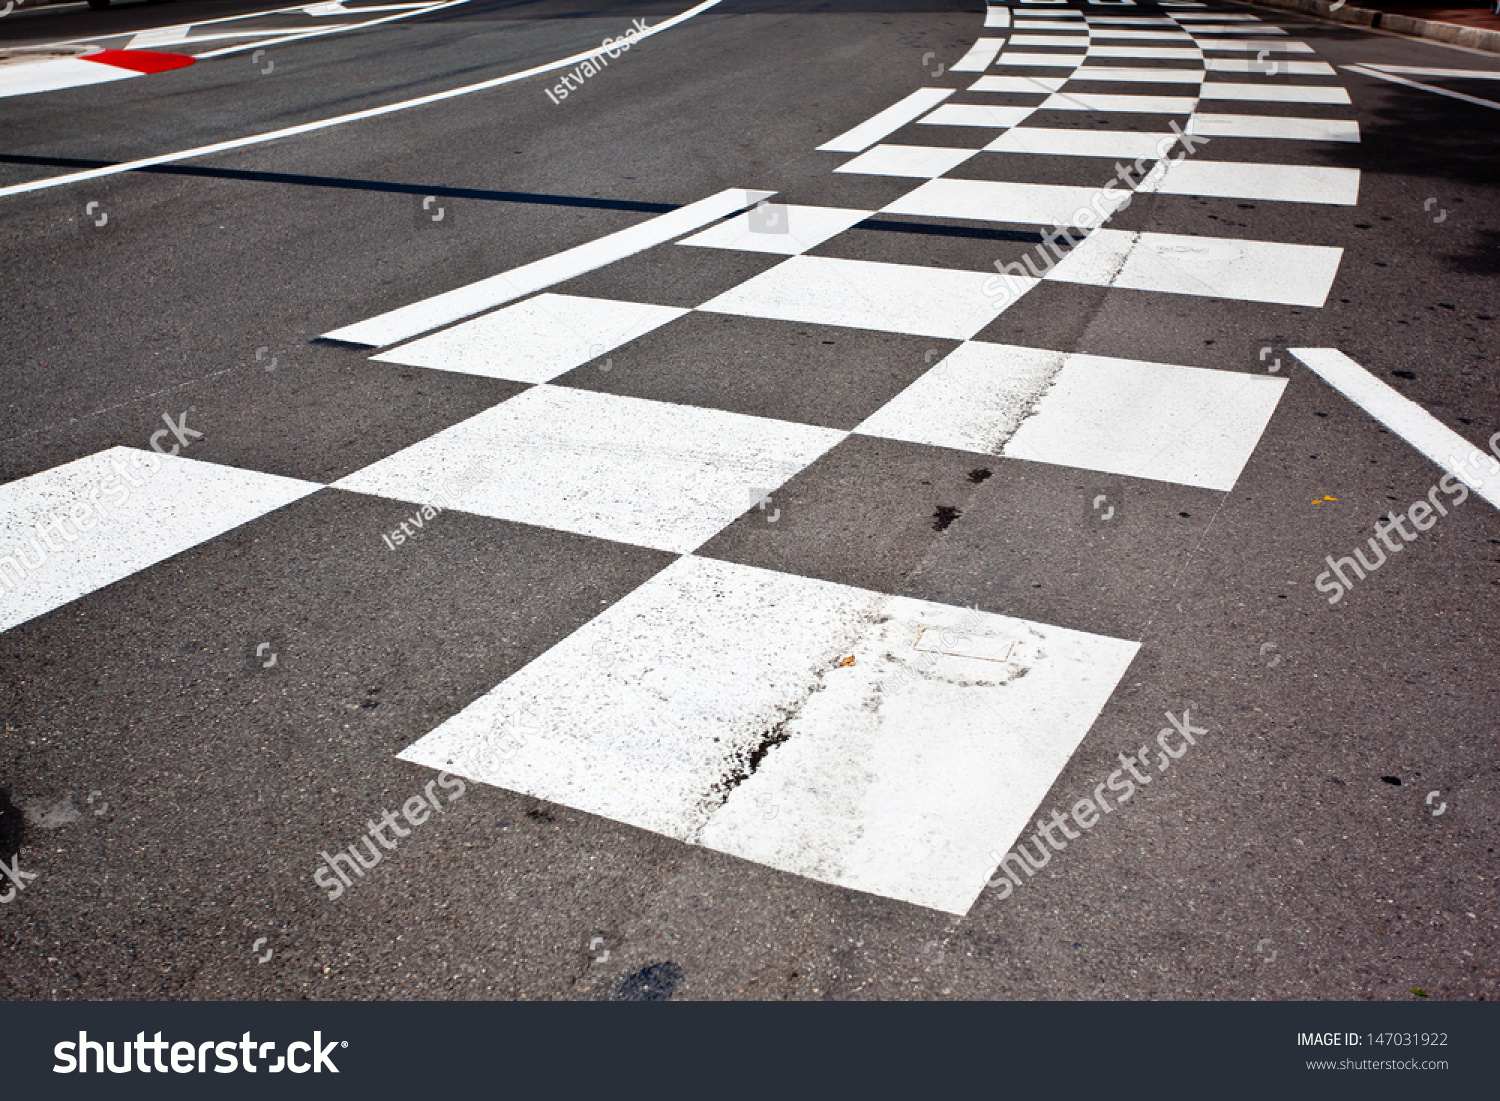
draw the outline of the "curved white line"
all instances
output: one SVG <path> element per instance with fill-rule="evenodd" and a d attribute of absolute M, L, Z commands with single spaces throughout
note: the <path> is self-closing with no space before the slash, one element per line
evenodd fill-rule
<path fill-rule="evenodd" d="M 342 124 L 386 115 L 486 90 L 580 63 L 603 52 L 599 46 L 590 50 L 520 72 L 409 100 L 269 132 L 141 159 L 0 188 L 0 198 L 90 180 L 158 165 L 186 160 L 303 134 Z M 718 4 L 722 0 L 704 0 L 696 6 L 648 29 L 637 36 L 638 41 L 671 28 Z"/>

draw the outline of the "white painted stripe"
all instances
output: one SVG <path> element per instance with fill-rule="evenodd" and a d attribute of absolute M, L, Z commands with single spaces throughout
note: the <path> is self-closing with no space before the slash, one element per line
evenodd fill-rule
<path fill-rule="evenodd" d="M 1289 348 L 1289 352 L 1347 398 L 1409 443 L 1419 452 L 1469 487 L 1495 507 L 1500 510 L 1500 477 L 1480 478 L 1467 468 L 1480 465 L 1470 461 L 1475 452 L 1490 457 L 1463 437 L 1445 426 L 1422 407 L 1373 375 L 1350 357 L 1334 348 Z"/>
<path fill-rule="evenodd" d="M 1037 108 L 1028 106 L 993 106 L 973 104 L 945 104 L 919 121 L 923 124 L 989 127 L 1001 129 L 1016 125 L 1032 114 Z"/>
<path fill-rule="evenodd" d="M 374 118 L 460 97 L 527 79 L 534 76 L 579 64 L 600 52 L 597 48 L 515 73 L 425 96 L 259 134 L 180 151 L 143 158 L 114 165 L 55 176 L 0 188 L 0 197 L 72 184 L 161 164 L 177 162 L 282 139 L 349 123 Z M 637 37 L 637 41 L 663 32 L 717 5 L 722 0 L 703 0 L 695 7 L 651 27 Z"/>
<path fill-rule="evenodd" d="M 1186 115 L 1191 114 L 1197 102 L 1196 98 L 1102 93 L 1070 91 L 1052 95 L 1040 105 L 1039 110 L 1073 110 L 1107 112 L 1132 112 Z"/>
<path fill-rule="evenodd" d="M 1082 52 L 1088 47 L 1089 36 L 1013 34 L 1008 41 L 1011 46 L 1072 48 Z"/>
<path fill-rule="evenodd" d="M 1127 68 L 1085 65 L 1076 70 L 1072 77 L 1074 81 L 1118 82 L 1141 83 L 1169 83 L 1200 84 L 1204 78 L 1204 71 L 1196 69 L 1176 69 L 1133 67 Z"/>
<path fill-rule="evenodd" d="M 1361 171 L 1352 168 L 1233 162 L 1217 162 L 1183 159 L 1142 184 L 1140 191 L 1169 194 L 1357 206 Z"/>
<path fill-rule="evenodd" d="M 1123 28 L 1117 29 L 1108 27 L 1094 26 L 1091 31 L 1091 38 L 1096 39 L 1160 40 L 1175 41 L 1187 45 L 1193 45 L 1193 38 L 1185 32 L 1178 30 L 1156 30 Z"/>
<path fill-rule="evenodd" d="M 1336 274 L 1344 250 L 1332 247 L 1099 229 L 1071 251 L 1046 275 L 1047 279 L 1129 289 L 1305 306 L 1322 307 Z"/>
<path fill-rule="evenodd" d="M 984 26 L 988 28 L 996 27 L 1002 28 L 1011 26 L 1011 15 L 1009 7 L 987 6 Z"/>
<path fill-rule="evenodd" d="M 148 30 L 135 34 L 124 48 L 128 49 L 151 49 L 162 46 L 181 42 L 187 39 L 191 25 L 181 25 Z"/>
<path fill-rule="evenodd" d="M 1078 211 L 1089 209 L 1092 201 L 1102 195 L 1105 207 L 1111 210 L 1129 200 L 1128 191 L 1102 191 L 1097 187 L 1070 186 L 943 178 L 929 181 L 883 208 L 882 213 L 978 220 L 1045 226 L 1073 223 Z M 1096 212 L 1090 222 L 1099 221 Z"/>
<path fill-rule="evenodd" d="M 1047 30 L 1065 30 L 1072 31 L 1087 30 L 1086 25 L 1077 21 L 1062 19 L 1050 19 L 1018 17 L 1015 26 L 1016 31 Z"/>
<path fill-rule="evenodd" d="M 1127 131 L 1035 128 L 1021 126 L 1006 131 L 985 147 L 986 151 L 1093 157 L 1158 158 L 1163 155 L 1163 142 L 1176 142 L 1176 135 L 1169 132 L 1145 133 Z"/>
<path fill-rule="evenodd" d="M 1004 38 L 988 38 L 980 37 L 973 45 L 960 61 L 951 67 L 952 72 L 979 72 L 987 68 L 994 60 L 1005 42 Z"/>
<path fill-rule="evenodd" d="M 421 504 L 446 495 L 456 510 L 678 553 L 690 552 L 747 510 L 757 494 L 780 485 L 847 436 L 844 432 L 733 413 L 541 384 L 340 480 L 335 487 Z M 475 482 L 463 474 L 481 460 L 490 466 L 490 475 Z"/>
<path fill-rule="evenodd" d="M 857 173 L 929 179 L 945 174 L 980 152 L 974 149 L 928 146 L 913 146 L 880 144 L 834 170 L 841 173 Z"/>
<path fill-rule="evenodd" d="M 1308 75 L 1337 76 L 1336 72 L 1331 65 L 1320 61 L 1296 61 L 1278 57 L 1260 60 L 1246 56 L 1230 58 L 1205 58 L 1205 68 L 1210 72 L 1229 72 L 1260 77 L 1276 75 Z M 1274 65 L 1274 74 L 1269 70 Z"/>
<path fill-rule="evenodd" d="M 1191 117 L 1186 128 L 1188 133 L 1211 137 L 1229 137 L 1348 142 L 1360 142 L 1359 124 L 1354 120 L 1298 118 L 1274 116 L 1200 113 Z"/>
<path fill-rule="evenodd" d="M 113 583 L 323 488 L 320 484 L 118 446 L 0 486 L 0 632 L 9 629 Z"/>
<path fill-rule="evenodd" d="M 1314 52 L 1311 47 L 1299 41 L 1291 40 L 1261 39 L 1257 40 L 1226 38 L 1205 38 L 1201 37 L 1196 40 L 1203 52 L 1216 51 L 1225 52 L 1246 51 L 1258 53 L 1263 50 L 1270 51 L 1273 56 L 1278 52 L 1307 53 Z"/>
<path fill-rule="evenodd" d="M 998 64 L 1020 66 L 1073 68 L 1082 63 L 1086 56 L 1082 53 L 1063 55 L 1007 50 L 1000 57 Z"/>
<path fill-rule="evenodd" d="M 1358 73 L 1388 82 L 1418 89 L 1492 109 L 1500 109 L 1500 103 L 1434 86 L 1409 80 L 1393 75 L 1355 65 L 1343 67 L 1348 71 Z"/>
<path fill-rule="evenodd" d="M 841 208 L 765 203 L 755 209 L 718 223 L 695 235 L 677 243 L 681 245 L 793 255 L 807 251 L 869 217 L 875 211 Z"/>
<path fill-rule="evenodd" d="M 1202 56 L 1197 48 L 1122 46 L 1111 46 L 1094 44 L 1090 48 L 1088 56 L 1092 58 L 1172 59 L 1183 59 L 1198 60 Z"/>
<path fill-rule="evenodd" d="M 1385 73 L 1393 73 L 1411 76 L 1425 76 L 1433 78 L 1451 78 L 1500 80 L 1500 72 L 1483 70 L 1432 68 L 1387 64 L 1363 63 L 1358 67 L 1363 70 L 1378 70 Z"/>
<path fill-rule="evenodd" d="M 1036 407 L 1004 447 L 1003 456 L 1228 492 L 1232 489 L 1276 409 L 1287 380 L 1270 376 L 1073 354 Z"/>
<path fill-rule="evenodd" d="M 1221 21 L 1230 22 L 1263 23 L 1260 17 L 1250 14 L 1222 12 L 1209 14 L 1203 13 L 1187 13 L 1171 16 L 1177 22 L 1212 23 Z"/>
<path fill-rule="evenodd" d="M 703 304 L 703 311 L 967 340 L 1009 305 L 991 300 L 983 291 L 987 273 L 854 260 L 801 256 L 792 258 Z"/>
<path fill-rule="evenodd" d="M 917 118 L 953 94 L 956 89 L 938 88 L 923 88 L 917 90 L 883 111 L 843 134 L 817 147 L 819 151 L 858 153 L 864 150 Z"/>
<path fill-rule="evenodd" d="M 44 60 L 0 66 L 0 97 L 33 94 L 96 84 L 139 76 L 143 74 L 109 65 L 86 61 L 79 58 L 52 58 Z"/>
<path fill-rule="evenodd" d="M 674 211 L 659 215 L 626 229 L 505 272 L 325 334 L 325 338 L 376 347 L 393 344 L 517 299 L 688 233 L 770 197 L 772 192 L 729 189 Z"/>
<path fill-rule="evenodd" d="M 687 313 L 686 309 L 548 293 L 483 316 L 373 357 L 378 361 L 533 383 L 546 382 Z"/>
<path fill-rule="evenodd" d="M 1131 16 L 1114 17 L 1110 16 L 1097 16 L 1087 19 L 1091 27 L 1126 26 L 1144 26 L 1174 28 L 1178 25 L 1171 19 L 1163 17 Z"/>
<path fill-rule="evenodd" d="M 1196 36 L 1213 37 L 1266 35 L 1275 36 L 1285 36 L 1289 33 L 1283 29 L 1270 24 L 1261 23 L 1253 26 L 1246 24 L 1239 25 L 1227 24 L 1222 25 L 1206 24 L 1196 24 L 1187 30 Z"/>
<path fill-rule="evenodd" d="M 1000 75 L 989 75 L 980 78 L 969 87 L 969 91 L 992 93 L 1031 93 L 1044 94 L 1057 91 L 1070 79 L 1064 76 L 1042 77 Z"/>
<path fill-rule="evenodd" d="M 1205 100 L 1234 100 L 1268 102 L 1297 103 L 1350 104 L 1350 99 L 1344 88 L 1335 86 L 1269 85 L 1214 82 L 1210 81 L 1202 85 L 1200 97 Z"/>
<path fill-rule="evenodd" d="M 397 14 L 359 22 L 348 22 L 301 32 L 284 38 L 282 32 L 266 29 L 261 33 L 273 36 L 196 55 L 200 60 L 221 57 L 252 50 L 258 47 L 278 47 L 314 37 L 320 37 L 384 24 L 393 21 L 408 19 L 417 14 L 429 14 L 468 0 L 447 0 L 447 2 L 428 5 L 411 10 L 404 10 L 408 6 L 384 6 L 368 9 L 355 9 L 351 11 L 376 10 L 396 10 Z"/>
<path fill-rule="evenodd" d="M 971 906 L 994 867 L 992 853 L 1010 848 L 1095 720 L 1138 649 L 1139 644 L 734 564 L 689 557 L 681 559 L 403 752 L 402 759 L 561 804 L 824 882 L 961 915 Z M 915 641 L 934 630 L 962 643 L 1011 648 L 1012 658 L 999 662 L 916 650 Z M 764 752 L 773 729 L 784 741 Z M 753 756 L 759 767 L 741 781 Z"/>

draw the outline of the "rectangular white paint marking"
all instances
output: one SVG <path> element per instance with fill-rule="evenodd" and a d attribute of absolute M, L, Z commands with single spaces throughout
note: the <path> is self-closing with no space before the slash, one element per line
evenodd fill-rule
<path fill-rule="evenodd" d="M 1342 87 L 1331 86 L 1247 84 L 1209 81 L 1202 85 L 1200 96 L 1203 100 L 1234 100 L 1291 103 L 1350 104 L 1348 92 Z"/>
<path fill-rule="evenodd" d="M 1063 55 L 1018 51 L 1007 49 L 1002 54 L 999 60 L 999 65 L 1003 66 L 1007 65 L 1037 67 L 1075 68 L 1082 63 L 1086 55 L 1081 53 Z"/>
<path fill-rule="evenodd" d="M 855 260 L 797 256 L 737 286 L 699 307 L 702 311 L 967 340 L 1006 307 L 991 300 L 982 289 L 988 277 L 985 273 Z"/>
<path fill-rule="evenodd" d="M 1107 130 L 1032 128 L 1022 126 L 1006 131 L 985 147 L 986 151 L 1094 157 L 1157 157 L 1164 141 L 1174 142 L 1178 139 L 1171 133 L 1147 133 Z"/>
<path fill-rule="evenodd" d="M 956 89 L 936 88 L 923 88 L 917 90 L 873 117 L 841 135 L 817 147 L 819 151 L 856 153 L 861 152 L 917 118 L 953 94 Z"/>
<path fill-rule="evenodd" d="M 160 28 L 144 31 L 133 36 L 124 48 L 150 50 L 158 47 L 182 42 L 188 38 L 192 25 L 184 25 Z"/>
<path fill-rule="evenodd" d="M 1417 67 L 1389 64 L 1363 63 L 1359 68 L 1387 73 L 1403 74 L 1410 76 L 1425 76 L 1433 78 L 1455 78 L 1500 80 L 1500 71 Z"/>
<path fill-rule="evenodd" d="M 372 357 L 378 361 L 533 383 L 543 383 L 688 312 L 684 309 L 546 293 Z"/>
<path fill-rule="evenodd" d="M 1170 194 L 1357 206 L 1361 171 L 1352 168 L 1190 160 L 1183 160 L 1167 166 L 1163 173 L 1156 173 L 1141 186 L 1142 191 Z"/>
<path fill-rule="evenodd" d="M 857 173 L 929 179 L 945 174 L 977 154 L 979 150 L 947 147 L 891 145 L 880 144 L 834 170 L 841 173 Z"/>
<path fill-rule="evenodd" d="M 1089 36 L 1013 34 L 1008 41 L 1010 46 L 1072 48 L 1082 52 L 1088 47 Z"/>
<path fill-rule="evenodd" d="M 0 486 L 0 632 L 9 629 L 120 580 L 323 488 L 320 484 L 119 446 Z"/>
<path fill-rule="evenodd" d="M 1198 48 L 1127 46 L 1113 46 L 1093 44 L 1087 54 L 1091 58 L 1123 58 L 1153 60 L 1160 59 L 1180 59 L 1197 60 L 1202 57 Z"/>
<path fill-rule="evenodd" d="M 1230 58 L 1205 58 L 1205 68 L 1211 72 L 1227 72 L 1246 75 L 1263 79 L 1271 76 L 1288 75 L 1309 75 L 1336 76 L 1336 72 L 1331 65 L 1320 61 L 1297 61 L 1279 57 L 1269 57 L 1263 60 L 1247 56 Z"/>
<path fill-rule="evenodd" d="M 869 217 L 874 211 L 839 208 L 767 203 L 715 225 L 677 243 L 681 246 L 692 246 L 793 255 L 807 251 Z"/>
<path fill-rule="evenodd" d="M 1004 456 L 1228 492 L 1232 489 L 1276 409 L 1287 380 L 1270 376 L 1084 355 L 1072 355 L 1036 407 L 1004 447 Z"/>
<path fill-rule="evenodd" d="M 1289 348 L 1289 352 L 1347 398 L 1403 439 L 1442 469 L 1467 485 L 1496 508 L 1500 510 L 1500 477 L 1479 478 L 1470 468 L 1481 465 L 1468 460 L 1475 453 L 1484 451 L 1444 425 L 1426 410 L 1377 378 L 1350 357 L 1333 348 Z"/>
<path fill-rule="evenodd" d="M 1100 192 L 1099 188 L 1062 185 L 1048 185 L 944 178 L 929 181 L 884 208 L 882 213 L 920 215 L 943 218 L 969 219 L 1046 226 L 1071 223 L 1079 209 L 1087 209 Z M 1111 210 L 1128 199 L 1129 192 L 1104 192 L 1104 205 Z"/>
<path fill-rule="evenodd" d="M 1047 30 L 1060 30 L 1077 31 L 1086 29 L 1084 25 L 1076 21 L 1061 19 L 1049 19 L 1018 17 L 1015 26 L 1016 31 Z"/>
<path fill-rule="evenodd" d="M 1279 39 L 1208 38 L 1200 37 L 1196 39 L 1203 52 L 1217 51 L 1222 52 L 1248 51 L 1256 54 L 1265 49 L 1269 51 L 1273 57 L 1283 52 L 1298 53 L 1314 53 L 1313 49 L 1304 43 L 1295 40 Z"/>
<path fill-rule="evenodd" d="M 990 38 L 980 37 L 960 60 L 950 68 L 953 72 L 980 72 L 987 68 L 994 60 L 1005 42 L 1004 38 Z"/>
<path fill-rule="evenodd" d="M 1097 229 L 1045 276 L 1049 279 L 1129 289 L 1316 307 L 1321 308 L 1337 273 L 1343 250 L 1334 247 Z"/>
<path fill-rule="evenodd" d="M 1016 125 L 1034 112 L 1035 108 L 1027 106 L 993 106 L 970 104 L 945 104 L 919 121 L 923 124 L 990 127 L 1000 129 Z"/>
<path fill-rule="evenodd" d="M 1205 77 L 1204 70 L 1172 69 L 1136 67 L 1130 68 L 1084 65 L 1077 70 L 1071 78 L 1075 81 L 1200 84 Z"/>
<path fill-rule="evenodd" d="M 988 28 L 996 27 L 1002 28 L 1011 26 L 1011 16 L 1010 9 L 1006 7 L 987 6 L 984 26 Z"/>
<path fill-rule="evenodd" d="M 1000 93 L 1027 93 L 1044 95 L 1061 89 L 1067 82 L 1069 78 L 1063 76 L 1047 77 L 1013 76 L 1009 75 L 988 75 L 980 78 L 968 87 L 971 92 Z"/>
<path fill-rule="evenodd" d="M 540 385 L 340 480 L 335 487 L 420 504 L 445 495 L 457 510 L 679 553 L 689 553 L 745 511 L 755 492 L 779 486 L 846 436 L 843 432 L 709 409 Z M 463 474 L 482 459 L 494 473 L 476 482 Z"/>
<path fill-rule="evenodd" d="M 1193 37 L 1182 31 L 1115 28 L 1097 26 L 1092 28 L 1091 37 L 1096 40 L 1102 39 L 1171 41 L 1191 46 L 1194 42 Z"/>
<path fill-rule="evenodd" d="M 649 219 L 631 227 L 522 266 L 325 334 L 327 339 L 378 347 L 393 344 L 501 305 L 693 231 L 774 195 L 770 192 L 730 188 L 679 209 Z"/>
<path fill-rule="evenodd" d="M 1069 91 L 1053 95 L 1041 104 L 1039 110 L 1062 110 L 1187 115 L 1192 112 L 1198 101 L 1193 97 L 1152 96 Z"/>
<path fill-rule="evenodd" d="M 1190 118 L 1186 129 L 1188 133 L 1211 137 L 1230 137 L 1294 140 L 1360 142 L 1359 124 L 1353 120 L 1300 118 L 1276 116 L 1199 113 Z"/>
<path fill-rule="evenodd" d="M 142 74 L 114 66 L 68 57 L 0 66 L 0 97 L 40 93 L 136 77 Z"/>
<path fill-rule="evenodd" d="M 966 912 L 994 867 L 990 852 L 1008 849 L 1087 732 L 1136 653 L 1138 644 L 744 566 L 685 556 L 404 751 L 401 759 L 558 803 L 825 882 L 959 914 Z M 1006 662 L 919 651 L 915 641 L 934 630 L 958 644 L 1012 650 Z M 772 733 L 785 740 L 765 751 Z"/>

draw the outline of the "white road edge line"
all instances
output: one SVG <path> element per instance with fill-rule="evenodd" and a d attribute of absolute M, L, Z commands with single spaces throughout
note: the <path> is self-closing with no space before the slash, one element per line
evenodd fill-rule
<path fill-rule="evenodd" d="M 1476 478 L 1462 469 L 1472 454 L 1481 450 L 1444 425 L 1423 408 L 1380 380 L 1344 353 L 1332 348 L 1291 348 L 1287 351 L 1337 390 L 1444 470 L 1465 484 L 1495 507 L 1500 510 L 1500 480 Z"/>
<path fill-rule="evenodd" d="M 441 10 L 470 0 L 447 0 L 447 2 L 428 5 L 416 10 L 407 10 L 359 23 L 345 23 L 294 33 L 290 36 L 276 36 L 234 46 L 221 48 L 194 55 L 199 60 L 220 57 L 261 47 L 288 44 L 312 37 L 329 35 L 374 26 L 396 20 L 402 20 L 418 15 Z"/>
<path fill-rule="evenodd" d="M 775 192 L 744 189 L 728 189 L 616 232 L 510 270 L 404 306 L 325 334 L 323 338 L 375 347 L 388 346 L 501 305 L 686 234 L 773 196 Z"/>
<path fill-rule="evenodd" d="M 860 153 L 939 104 L 959 89 L 944 88 L 922 88 L 835 138 L 817 147 L 817 151 Z"/>
<path fill-rule="evenodd" d="M 1381 72 L 1359 65 L 1344 65 L 1345 70 L 1378 79 L 1418 89 L 1493 109 L 1500 110 L 1500 103 L 1422 83 L 1405 79 L 1388 73 Z"/>
<path fill-rule="evenodd" d="M 382 116 L 490 89 L 577 64 L 601 52 L 601 48 L 596 48 L 523 71 L 442 92 L 335 117 L 195 148 L 23 183 L 0 188 L 0 198 L 77 183 L 158 165 L 192 159 L 303 134 L 343 124 Z M 638 36 L 638 41 L 669 29 L 719 4 L 722 0 L 704 0 L 691 9 L 649 28 Z"/>

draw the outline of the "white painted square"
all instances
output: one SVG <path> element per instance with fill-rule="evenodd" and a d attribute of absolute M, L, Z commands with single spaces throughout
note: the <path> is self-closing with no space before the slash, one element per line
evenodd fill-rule
<path fill-rule="evenodd" d="M 1017 124 L 1030 115 L 1036 108 L 1029 106 L 1007 106 L 975 104 L 944 104 L 918 121 L 923 124 L 936 125 L 989 127 L 1003 129 Z"/>
<path fill-rule="evenodd" d="M 404 751 L 405 760 L 569 806 L 817 880 L 959 914 L 967 911 L 995 865 L 991 853 L 1009 849 L 1097 716 L 1139 648 L 1135 643 L 722 562 L 686 556 Z M 946 633 L 955 644 L 1011 652 L 1004 662 L 917 650 L 916 641 L 931 630 Z"/>
<path fill-rule="evenodd" d="M 1183 115 L 1189 115 L 1196 105 L 1196 99 L 1190 96 L 1174 97 L 1068 91 L 1051 96 L 1041 104 L 1040 110 L 1062 110 Z"/>
<path fill-rule="evenodd" d="M 961 345 L 858 426 L 856 433 L 926 445 L 997 455 L 1062 368 L 1066 357 L 1062 352 L 973 341 Z"/>
<path fill-rule="evenodd" d="M 1323 306 L 1342 257 L 1342 248 L 1099 229 L 1071 251 L 1047 274 L 1046 278 L 1091 285 L 1316 307 Z"/>
<path fill-rule="evenodd" d="M 1342 87 L 1330 86 L 1253 84 L 1221 82 L 1204 82 L 1199 95 L 1204 100 L 1232 100 L 1289 103 L 1350 104 L 1348 92 Z"/>
<path fill-rule="evenodd" d="M 1147 133 L 1113 130 L 1094 130 L 1017 127 L 1002 134 L 985 147 L 986 151 L 1056 155 L 1124 158 L 1159 157 L 1164 142 L 1174 142 L 1178 140 L 1171 132 Z"/>
<path fill-rule="evenodd" d="M 839 208 L 767 203 L 717 224 L 677 243 L 681 245 L 793 255 L 799 254 L 846 230 L 871 215 L 873 211 Z"/>
<path fill-rule="evenodd" d="M 1172 68 L 1124 67 L 1092 66 L 1085 65 L 1079 68 L 1072 76 L 1073 81 L 1084 81 L 1138 83 L 1175 83 L 1196 85 L 1201 83 L 1205 75 L 1204 71 Z"/>
<path fill-rule="evenodd" d="M 680 308 L 546 293 L 372 357 L 379 361 L 530 383 L 543 383 L 688 312 Z"/>
<path fill-rule="evenodd" d="M 1057 91 L 1070 79 L 1062 76 L 1046 77 L 991 75 L 979 78 L 969 88 L 970 92 L 993 93 L 1026 93 L 1044 95 Z"/>
<path fill-rule="evenodd" d="M 1357 204 L 1361 171 L 1351 168 L 1192 160 L 1185 159 L 1166 167 L 1143 183 L 1140 191 L 1170 194 L 1353 206 Z"/>
<path fill-rule="evenodd" d="M 1005 42 L 1004 38 L 992 38 L 982 37 L 977 39 L 964 56 L 950 68 L 952 72 L 981 72 L 992 63 Z"/>
<path fill-rule="evenodd" d="M 845 259 L 797 256 L 743 283 L 699 307 L 704 311 L 966 340 L 1000 314 L 1009 303 L 994 302 L 982 289 L 989 276 L 985 273 Z"/>
<path fill-rule="evenodd" d="M 0 631 L 7 630 L 140 571 L 323 488 L 320 484 L 142 450 L 117 446 L 0 486 Z"/>
<path fill-rule="evenodd" d="M 1004 446 L 1003 456 L 1224 491 L 1231 490 L 1275 411 L 1287 380 L 1271 376 L 1072 354 L 1034 410 Z"/>
<path fill-rule="evenodd" d="M 1200 113 L 1190 118 L 1186 129 L 1188 133 L 1212 137 L 1236 137 L 1281 140 L 1296 140 L 1360 142 L 1359 124 L 1355 120 L 1299 118 L 1277 116 Z"/>
<path fill-rule="evenodd" d="M 745 511 L 755 491 L 777 487 L 841 440 L 844 432 L 727 412 L 543 385 L 525 392 L 342 479 L 335 487 L 420 504 L 445 495 L 456 510 L 679 553 L 696 548 Z M 478 481 L 464 474 L 481 459 L 494 474 Z"/>
<path fill-rule="evenodd" d="M 880 144 L 833 170 L 839 172 L 931 179 L 946 173 L 977 154 L 978 150 L 947 147 Z"/>
<path fill-rule="evenodd" d="M 1079 223 L 1074 220 L 1078 213 L 1090 209 L 1092 201 L 1102 196 L 1104 209 L 1112 210 L 1130 197 L 1128 192 L 1087 187 L 943 178 L 929 181 L 884 208 L 883 213 L 917 215 L 1049 226 Z M 1096 211 L 1089 224 L 1097 223 L 1099 219 Z"/>

